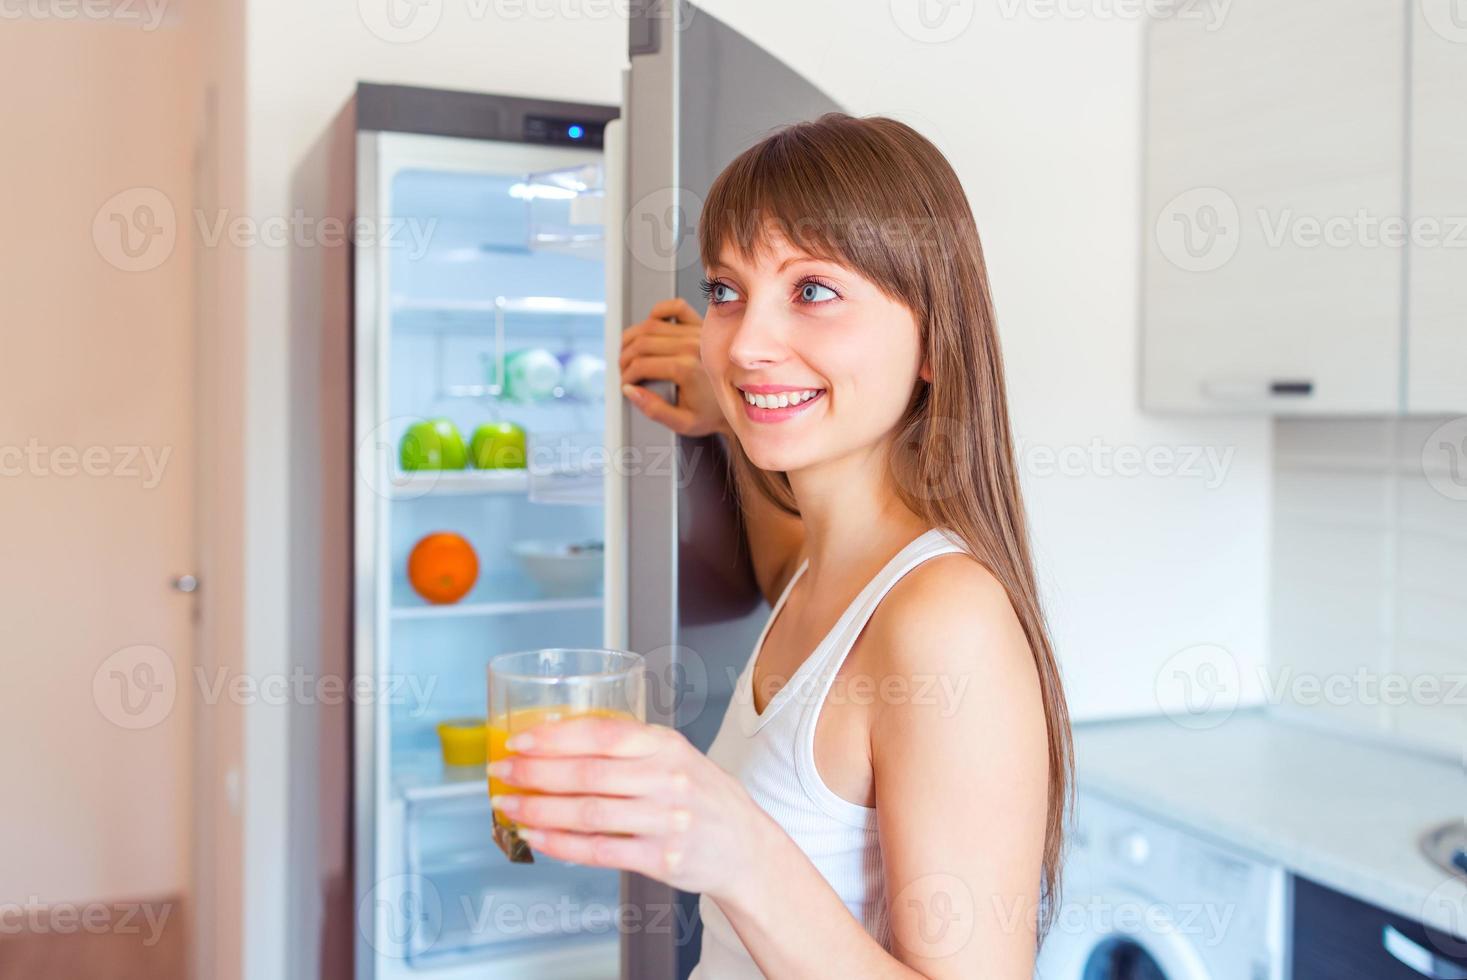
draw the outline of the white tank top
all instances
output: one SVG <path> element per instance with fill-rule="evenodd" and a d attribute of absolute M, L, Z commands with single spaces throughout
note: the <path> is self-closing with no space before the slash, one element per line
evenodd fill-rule
<path fill-rule="evenodd" d="M 849 651 L 884 596 L 902 576 L 928 558 L 966 550 L 959 537 L 935 528 L 915 538 L 888 562 L 853 601 L 830 631 L 759 714 L 752 695 L 754 665 L 764 641 L 795 583 L 809 565 L 803 562 L 780 595 L 738 680 L 719 731 L 707 754 L 711 760 L 741 781 L 754 800 L 783 828 L 819 869 L 852 914 L 878 943 L 889 949 L 889 928 L 875 809 L 846 801 L 829 789 L 818 774 L 814 756 L 814 738 L 819 709 Z M 689 980 L 757 980 L 763 976 L 728 920 L 707 896 L 700 898 L 699 911 L 703 926 L 701 957 Z"/>

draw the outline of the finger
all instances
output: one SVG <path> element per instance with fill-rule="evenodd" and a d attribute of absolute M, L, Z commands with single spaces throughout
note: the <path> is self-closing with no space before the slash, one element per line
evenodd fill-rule
<path fill-rule="evenodd" d="M 562 794 L 637 797 L 671 793 L 674 789 L 668 771 L 648 760 L 584 756 L 563 757 L 518 755 L 488 765 L 488 774 L 515 788 Z"/>
<path fill-rule="evenodd" d="M 622 348 L 619 359 L 620 366 L 624 369 L 633 360 L 639 357 L 650 356 L 684 355 L 694 357 L 699 356 L 699 345 L 696 337 L 690 338 L 686 335 L 674 336 L 650 333 L 642 335 Z"/>
<path fill-rule="evenodd" d="M 615 797 L 536 795 L 500 795 L 493 797 L 493 804 L 519 824 L 544 829 L 572 830 L 580 833 L 629 834 L 659 836 L 685 832 L 691 824 L 691 811 L 645 800 Z"/>
<path fill-rule="evenodd" d="M 553 858 L 581 865 L 613 868 L 639 873 L 662 880 L 677 872 L 683 864 L 684 852 L 680 843 L 671 843 L 655 838 L 594 835 L 565 831 L 524 828 L 518 831 L 537 852 Z"/>
<path fill-rule="evenodd" d="M 653 755 L 667 746 L 666 736 L 672 734 L 669 728 L 651 725 L 628 717 L 577 716 L 567 719 L 541 723 L 511 737 L 506 744 L 507 750 L 526 755 L 601 756 L 624 758 L 640 758 Z"/>
<path fill-rule="evenodd" d="M 672 381 L 683 384 L 693 367 L 693 361 L 687 357 L 664 356 L 639 357 L 622 370 L 622 383 L 633 384 L 645 380 Z"/>
<path fill-rule="evenodd" d="M 671 317 L 679 323 L 701 323 L 702 317 L 691 305 L 681 298 L 671 298 L 654 304 L 648 315 L 648 319 L 665 319 Z"/>
<path fill-rule="evenodd" d="M 695 414 L 690 410 L 676 407 L 648 389 L 629 384 L 623 386 L 623 394 L 648 418 L 665 426 L 676 433 L 683 434 L 689 431 L 695 422 Z"/>

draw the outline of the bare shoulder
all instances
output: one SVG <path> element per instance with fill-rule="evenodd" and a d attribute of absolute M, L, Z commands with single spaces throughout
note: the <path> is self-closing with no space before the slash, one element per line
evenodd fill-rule
<path fill-rule="evenodd" d="M 928 559 L 899 579 L 877 608 L 867 628 L 873 663 L 895 672 L 969 670 L 981 665 L 985 674 L 995 670 L 1033 671 L 1033 659 L 1026 636 L 1005 587 L 987 567 L 966 554 L 947 554 Z M 974 651 L 983 655 L 975 660 Z"/>

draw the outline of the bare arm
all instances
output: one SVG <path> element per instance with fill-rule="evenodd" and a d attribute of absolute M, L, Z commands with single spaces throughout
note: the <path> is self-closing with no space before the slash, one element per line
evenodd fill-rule
<path fill-rule="evenodd" d="M 729 443 L 737 439 L 723 413 L 701 361 L 699 340 L 703 317 L 682 299 L 670 299 L 654 304 L 646 320 L 624 331 L 620 361 L 624 395 L 645 415 L 683 436 L 717 435 Z M 804 536 L 802 520 L 781 510 L 754 487 L 741 484 L 739 494 L 743 520 L 758 587 L 772 605 L 797 567 Z M 639 384 L 647 380 L 673 381 L 677 386 L 676 404 L 671 404 Z"/>
<path fill-rule="evenodd" d="M 1047 735 L 1036 673 L 1026 639 L 1003 590 L 987 571 L 965 555 L 934 559 L 906 576 L 884 600 L 861 639 L 879 692 L 871 725 L 871 751 L 892 944 L 889 954 L 866 935 L 793 841 L 771 834 L 762 866 L 780 870 L 748 876 L 717 902 L 767 976 L 974 977 L 1013 980 L 1032 977 L 1047 798 Z"/>

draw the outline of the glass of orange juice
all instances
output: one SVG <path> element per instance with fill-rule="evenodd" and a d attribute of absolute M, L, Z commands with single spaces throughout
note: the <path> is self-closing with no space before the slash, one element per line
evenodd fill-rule
<path fill-rule="evenodd" d="M 634 653 L 603 649 L 552 648 L 497 655 L 488 665 L 488 760 L 492 762 L 512 756 L 505 744 L 511 736 L 546 722 L 582 716 L 623 717 L 645 721 L 645 665 L 642 657 Z M 518 833 L 517 825 L 495 807 L 493 814 L 495 840 L 513 863 L 532 863 L 534 854 Z M 491 777 L 488 788 L 491 802 L 498 793 L 521 792 Z"/>

